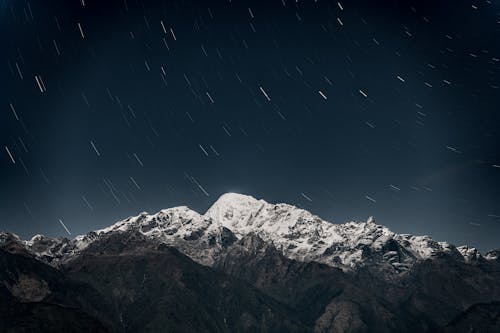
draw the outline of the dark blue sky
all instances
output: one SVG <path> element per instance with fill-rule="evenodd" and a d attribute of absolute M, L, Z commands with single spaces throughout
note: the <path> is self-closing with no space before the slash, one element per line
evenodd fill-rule
<path fill-rule="evenodd" d="M 275 202 L 296 204 L 336 223 L 375 216 L 379 222 L 400 233 L 428 234 L 439 240 L 472 244 L 483 250 L 500 247 L 500 121 L 499 108 L 500 10 L 498 1 L 312 1 L 135 1 L 4 1 L 0 1 L 0 44 L 2 48 L 0 112 L 0 227 L 30 238 L 33 234 L 66 235 L 59 218 L 77 235 L 145 210 L 151 212 L 177 205 L 187 205 L 203 213 L 219 195 L 232 190 Z"/>

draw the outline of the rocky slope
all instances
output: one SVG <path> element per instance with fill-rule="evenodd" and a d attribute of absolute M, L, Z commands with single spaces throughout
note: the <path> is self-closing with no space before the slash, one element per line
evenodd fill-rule
<path fill-rule="evenodd" d="M 0 331 L 25 332 L 180 332 L 262 332 L 266 331 L 285 332 L 307 332 L 311 330 L 295 319 L 293 311 L 248 283 L 194 262 L 174 248 L 151 240 L 136 231 L 125 234 L 107 234 L 91 244 L 77 256 L 57 269 L 38 260 L 28 253 L 17 251 L 15 243 L 5 243 L 0 252 Z"/>

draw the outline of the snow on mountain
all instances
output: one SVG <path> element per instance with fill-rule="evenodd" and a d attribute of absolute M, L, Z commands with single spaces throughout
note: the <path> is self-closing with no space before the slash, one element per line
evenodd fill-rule
<path fill-rule="evenodd" d="M 499 261 L 500 263 L 500 249 L 498 250 L 489 251 L 484 257 L 486 260 L 493 261 Z"/>
<path fill-rule="evenodd" d="M 156 214 L 150 215 L 144 212 L 137 216 L 128 218 L 103 229 L 95 231 L 90 239 L 88 234 L 76 237 L 75 241 L 79 249 L 83 249 L 96 238 L 110 233 L 134 231 L 137 231 L 159 242 L 175 247 L 196 261 L 205 265 L 211 265 L 214 259 L 221 250 L 228 244 L 237 239 L 229 230 L 215 223 L 209 218 L 194 211 L 185 206 L 181 206 L 162 210 Z"/>
<path fill-rule="evenodd" d="M 24 243 L 27 249 L 49 262 L 70 259 L 96 240 L 108 234 L 137 231 L 156 241 L 175 247 L 196 261 L 205 265 L 211 265 L 224 250 L 238 239 L 251 233 L 256 234 L 265 241 L 272 244 L 287 257 L 301 261 L 316 261 L 332 266 L 349 269 L 367 265 L 374 265 L 390 272 L 400 272 L 408 269 L 414 262 L 445 254 L 455 255 L 467 262 L 482 256 L 475 248 L 457 247 L 444 242 L 437 242 L 426 236 L 416 236 L 405 234 L 395 234 L 386 227 L 375 223 L 374 219 L 370 218 L 365 222 L 351 222 L 336 224 L 325 221 L 307 211 L 288 204 L 271 204 L 246 195 L 231 193 L 223 194 L 203 216 L 185 206 L 166 209 L 152 215 L 144 212 L 137 216 L 128 218 L 103 229 L 94 231 L 71 240 L 64 238 L 53 238 L 37 235 Z"/>
<path fill-rule="evenodd" d="M 457 247 L 457 249 L 461 254 L 466 262 L 470 263 L 471 262 L 481 260 L 482 256 L 479 251 L 475 248 L 464 245 L 465 246 L 461 246 Z"/>
<path fill-rule="evenodd" d="M 437 254 L 454 251 L 454 247 L 447 243 L 434 241 L 427 236 L 397 235 L 384 226 L 376 224 L 372 216 L 365 222 L 350 222 L 342 224 L 336 224 L 325 221 L 305 210 L 286 204 L 270 204 L 262 200 L 258 200 L 250 196 L 232 193 L 222 195 L 205 215 L 216 221 L 231 230 L 239 237 L 252 232 L 256 233 L 265 240 L 274 244 L 287 257 L 302 261 L 317 261 L 333 266 L 353 268 L 362 264 L 367 260 L 379 259 L 380 262 L 388 263 L 398 270 L 405 269 L 415 261 L 429 258 Z"/>

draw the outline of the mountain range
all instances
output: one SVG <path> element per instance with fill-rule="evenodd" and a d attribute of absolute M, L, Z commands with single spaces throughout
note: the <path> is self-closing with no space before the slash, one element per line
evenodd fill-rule
<path fill-rule="evenodd" d="M 202 215 L 184 206 L 166 209 L 152 215 L 143 213 L 73 239 L 47 237 L 39 234 L 26 241 L 9 232 L 0 232 L 0 332 L 361 332 L 500 332 L 500 249 L 482 255 L 476 248 L 434 241 L 431 237 L 394 233 L 371 217 L 365 222 L 331 223 L 297 207 L 286 204 L 273 204 L 242 194 L 228 193 L 223 195 Z"/>

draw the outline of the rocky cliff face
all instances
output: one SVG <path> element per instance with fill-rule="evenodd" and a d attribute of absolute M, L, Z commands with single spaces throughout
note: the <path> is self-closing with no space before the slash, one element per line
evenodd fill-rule
<path fill-rule="evenodd" d="M 285 204 L 272 204 L 243 195 L 230 193 L 222 196 L 203 216 L 187 207 L 170 208 L 151 215 L 144 213 L 74 239 L 55 239 L 38 235 L 26 242 L 7 232 L 0 233 L 0 308 L 4 330 L 37 327 L 41 330 L 74 326 L 74 331 L 135 331 L 285 332 L 301 331 L 332 332 L 433 332 L 471 324 L 475 330 L 494 329 L 495 320 L 478 320 L 494 312 L 494 304 L 500 300 L 500 263 L 497 250 L 483 256 L 474 248 L 433 241 L 430 237 L 395 234 L 370 218 L 367 222 L 330 223 L 304 210 Z M 50 318 L 43 325 L 42 317 Z"/>

